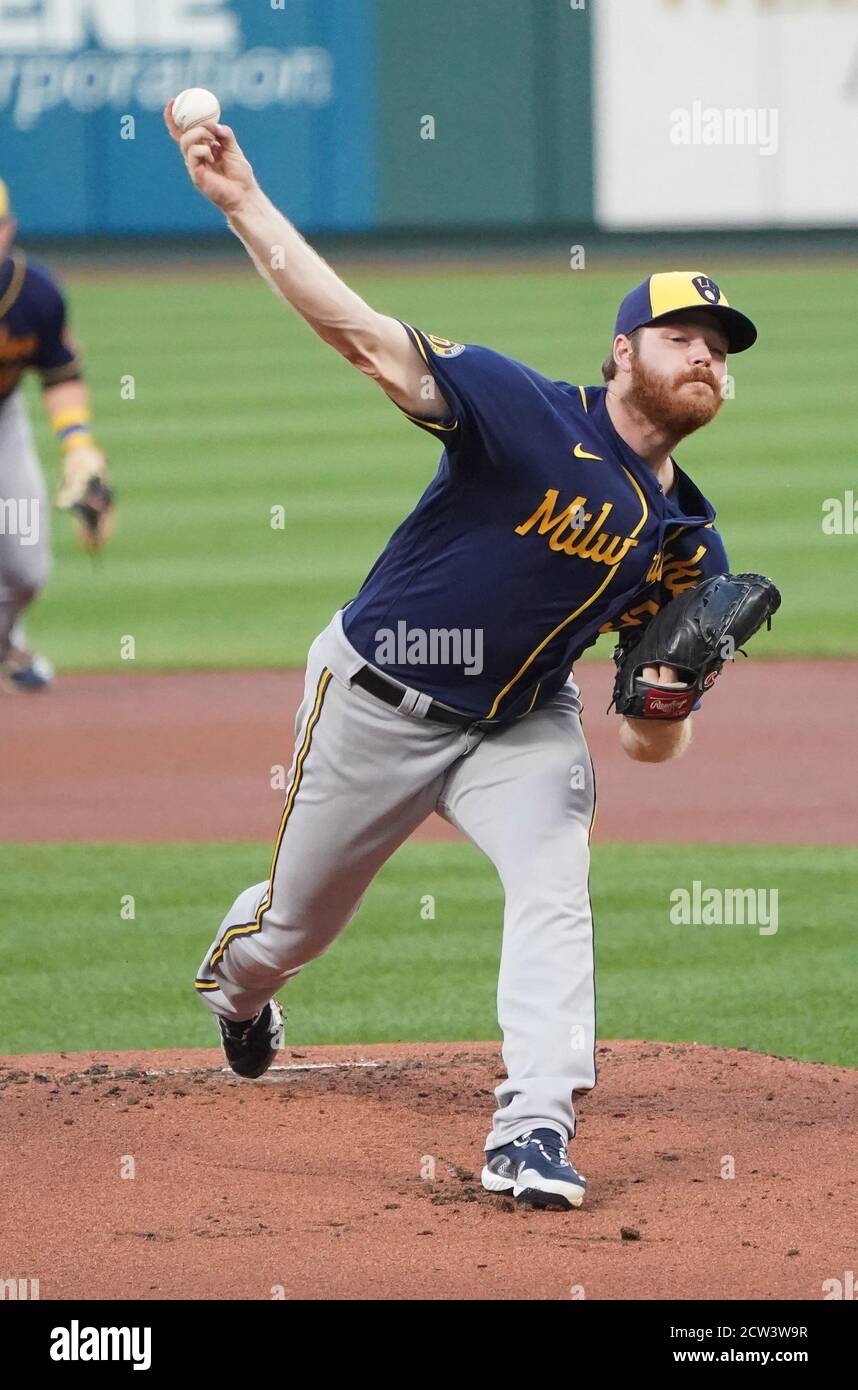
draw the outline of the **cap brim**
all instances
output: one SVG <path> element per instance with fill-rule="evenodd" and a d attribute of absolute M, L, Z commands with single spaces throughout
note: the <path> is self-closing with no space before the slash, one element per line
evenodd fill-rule
<path fill-rule="evenodd" d="M 708 312 L 716 316 L 724 327 L 728 340 L 728 353 L 741 352 L 751 347 L 757 340 L 757 329 L 753 322 L 738 310 L 726 305 L 699 304 L 674 309 L 649 321 L 650 325 L 658 324 L 680 316 L 687 312 Z"/>

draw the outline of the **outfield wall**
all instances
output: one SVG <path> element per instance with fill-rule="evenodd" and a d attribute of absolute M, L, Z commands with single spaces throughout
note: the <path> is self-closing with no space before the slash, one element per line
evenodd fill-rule
<path fill-rule="evenodd" d="M 853 153 L 858 143 L 858 0 L 555 0 L 177 0 L 0 0 L 0 175 L 9 182 L 25 235 L 77 238 L 203 235 L 220 229 L 221 217 L 180 177 L 160 120 L 163 103 L 183 87 L 200 84 L 216 91 L 268 191 L 308 233 L 365 234 L 450 229 L 558 229 L 573 239 L 592 229 L 858 226 L 858 192 Z"/>

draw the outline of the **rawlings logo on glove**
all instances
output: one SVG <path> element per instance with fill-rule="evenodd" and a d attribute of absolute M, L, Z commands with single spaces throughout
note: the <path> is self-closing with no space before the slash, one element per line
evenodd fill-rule
<path fill-rule="evenodd" d="M 632 718 L 678 720 L 687 718 L 700 696 L 713 685 L 723 666 L 766 623 L 770 628 L 771 618 L 781 604 L 781 595 L 771 580 L 757 573 L 715 576 L 673 598 L 655 616 L 642 632 L 616 647 L 614 657 L 617 668 L 612 705 L 619 714 Z M 681 688 L 656 685 L 642 678 L 645 667 L 671 666 L 685 684 Z"/>

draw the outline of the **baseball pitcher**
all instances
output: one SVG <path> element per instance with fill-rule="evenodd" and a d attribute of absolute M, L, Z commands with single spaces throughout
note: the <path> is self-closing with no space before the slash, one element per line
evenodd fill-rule
<path fill-rule="evenodd" d="M 38 372 L 42 383 L 45 407 L 64 455 L 55 505 L 72 513 L 79 540 L 86 549 L 95 550 L 105 542 L 112 525 L 112 497 L 105 458 L 92 437 L 89 390 L 82 378 L 82 366 L 66 322 L 66 307 L 60 290 L 46 269 L 33 264 L 13 245 L 17 228 L 5 184 L 0 179 L 0 690 L 34 691 L 46 688 L 53 677 L 50 663 L 28 649 L 20 618 L 46 583 L 50 567 L 49 516 L 45 483 L 19 383 L 28 367 Z"/>
<path fill-rule="evenodd" d="M 167 106 L 164 117 L 196 187 L 222 210 L 261 274 L 321 338 L 382 388 L 406 418 L 444 445 L 438 471 L 413 511 L 395 532 L 356 596 L 335 614 L 310 647 L 288 788 L 268 880 L 238 894 L 199 969 L 195 988 L 218 1022 L 227 1060 L 238 1076 L 258 1077 L 269 1067 L 282 1040 L 282 1015 L 274 994 L 345 929 L 378 869 L 433 810 L 457 827 L 495 863 L 506 896 L 497 1003 L 506 1071 L 486 1143 L 483 1185 L 527 1204 L 565 1209 L 581 1205 L 587 1184 L 566 1155 L 576 1124 L 573 1098 L 596 1085 L 593 926 L 587 875 L 596 794 L 572 663 L 604 630 L 618 630 L 616 704 L 621 745 L 633 759 L 657 762 L 680 755 L 690 741 L 690 713 L 723 664 L 778 606 L 775 587 L 759 576 L 730 576 L 712 505 L 674 461 L 676 443 L 719 413 L 728 353 L 749 349 L 757 332 L 708 276 L 694 272 L 655 273 L 622 300 L 601 387 L 559 383 L 487 347 L 460 344 L 376 312 L 344 284 L 262 192 L 229 126 L 210 122 L 180 133 Z"/>

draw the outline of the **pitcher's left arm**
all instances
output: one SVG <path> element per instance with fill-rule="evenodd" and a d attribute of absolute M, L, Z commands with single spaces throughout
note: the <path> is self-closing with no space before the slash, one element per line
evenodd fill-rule
<path fill-rule="evenodd" d="M 655 579 L 622 616 L 618 623 L 621 648 L 635 641 L 640 632 L 669 601 L 709 577 L 727 572 L 729 564 L 722 538 L 713 524 L 697 528 L 675 527 L 667 531 L 664 547 L 655 564 Z M 662 721 L 622 716 L 619 730 L 621 745 L 628 756 L 637 761 L 660 762 L 674 758 L 685 752 L 691 743 L 693 722 L 690 716 L 678 721 Z M 674 668 L 666 666 L 645 667 L 642 674 L 646 681 L 665 690 L 682 688 L 683 684 Z"/>
<path fill-rule="evenodd" d="M 670 725 L 682 730 L 703 694 L 711 689 L 726 662 L 733 660 L 765 622 L 769 626 L 782 600 L 772 580 L 757 573 L 723 574 L 708 578 L 672 598 L 647 625 L 638 641 L 620 647 L 615 655 L 617 667 L 613 703 L 625 722 L 624 746 L 631 756 L 641 756 L 637 738 L 641 727 Z M 657 736 L 645 745 L 651 749 L 666 748 L 682 751 L 681 735 L 672 740 Z M 676 679 L 666 684 L 652 678 L 669 669 Z M 646 760 L 662 760 L 652 755 Z"/>

